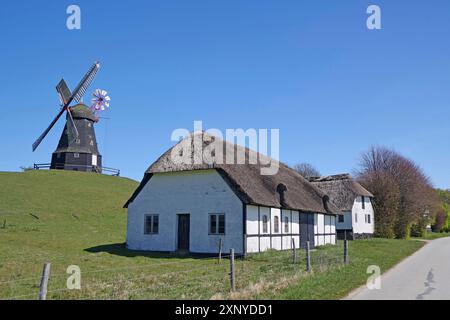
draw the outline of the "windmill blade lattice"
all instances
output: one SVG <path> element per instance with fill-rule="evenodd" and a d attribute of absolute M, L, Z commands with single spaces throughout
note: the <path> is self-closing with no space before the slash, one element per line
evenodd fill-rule
<path fill-rule="evenodd" d="M 78 102 L 80 102 L 87 89 L 91 83 L 100 67 L 100 63 L 96 62 L 90 69 L 83 78 L 80 82 L 79 84 L 74 91 L 74 99 Z"/>
<path fill-rule="evenodd" d="M 70 108 L 68 108 L 67 111 L 68 118 L 67 127 L 68 131 L 69 143 L 70 143 L 78 139 L 79 137 L 78 129 L 76 127 Z"/>

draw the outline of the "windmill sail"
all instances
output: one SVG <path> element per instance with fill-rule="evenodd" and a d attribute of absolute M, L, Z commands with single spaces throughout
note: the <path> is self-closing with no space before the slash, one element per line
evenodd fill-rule
<path fill-rule="evenodd" d="M 58 84 L 56 88 L 57 91 L 59 95 L 61 102 L 62 106 L 66 105 L 72 95 L 72 94 L 64 79 L 62 79 Z"/>
<path fill-rule="evenodd" d="M 75 124 L 73 118 L 72 114 L 69 108 L 67 110 L 68 120 L 67 125 L 69 141 L 69 144 L 78 139 L 79 138 L 79 134 Z"/>
<path fill-rule="evenodd" d="M 95 62 L 88 71 L 75 89 L 73 93 L 69 95 L 70 90 L 64 80 L 63 78 L 57 86 L 57 90 L 60 96 L 61 101 L 63 101 L 63 106 L 57 116 L 53 120 L 47 128 L 33 144 L 32 147 L 33 152 L 34 152 L 64 112 L 68 110 L 69 105 L 74 99 L 79 103 L 87 89 L 93 80 L 96 74 L 100 67 L 100 62 Z M 78 132 L 74 124 L 73 126 L 75 131 L 78 137 Z M 69 121 L 74 122 L 70 114 Z"/>
<path fill-rule="evenodd" d="M 65 108 L 62 108 L 58 114 L 53 120 L 47 128 L 33 144 L 32 147 L 33 153 L 45 137 L 55 124 L 61 116 L 65 111 Z"/>
<path fill-rule="evenodd" d="M 74 91 L 73 96 L 74 99 L 78 102 L 80 102 L 87 89 L 91 83 L 100 67 L 100 63 L 96 62 L 89 70 L 80 82 Z"/>

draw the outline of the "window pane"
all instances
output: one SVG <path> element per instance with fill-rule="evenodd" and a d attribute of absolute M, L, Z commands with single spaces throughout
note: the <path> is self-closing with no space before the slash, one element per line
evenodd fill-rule
<path fill-rule="evenodd" d="M 144 231 L 145 234 L 150 234 L 151 232 L 151 216 L 145 216 L 145 220 Z"/>
<path fill-rule="evenodd" d="M 210 214 L 210 234 L 215 234 L 217 233 L 216 224 L 217 216 L 212 214 L 211 216 Z"/>
<path fill-rule="evenodd" d="M 157 234 L 159 229 L 159 217 L 158 215 L 154 215 L 153 218 L 153 228 L 152 233 Z"/>
<path fill-rule="evenodd" d="M 289 218 L 287 217 L 285 217 L 285 233 L 289 233 Z"/>
<path fill-rule="evenodd" d="M 263 217 L 263 233 L 267 233 L 268 231 L 267 221 L 267 217 L 265 214 Z"/>
<path fill-rule="evenodd" d="M 276 216 L 274 218 L 274 233 L 279 233 L 279 218 L 280 217 Z"/>
<path fill-rule="evenodd" d="M 218 233 L 221 234 L 225 234 L 225 215 L 219 215 L 219 225 L 218 230 L 219 228 Z"/>

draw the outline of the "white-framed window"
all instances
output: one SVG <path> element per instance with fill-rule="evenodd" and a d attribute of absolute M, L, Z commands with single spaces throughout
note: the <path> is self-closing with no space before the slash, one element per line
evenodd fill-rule
<path fill-rule="evenodd" d="M 367 223 L 370 224 L 371 224 L 371 216 L 369 213 L 367 216 Z"/>
<path fill-rule="evenodd" d="M 81 140 L 80 139 L 76 139 L 76 144 L 80 144 L 81 142 Z"/>
<path fill-rule="evenodd" d="M 225 233 L 225 214 L 210 214 L 209 217 L 209 234 L 214 235 L 224 235 Z"/>
<path fill-rule="evenodd" d="M 284 231 L 285 233 L 289 233 L 289 218 L 286 216 L 284 219 Z"/>
<path fill-rule="evenodd" d="M 361 197 L 362 205 L 362 209 L 365 209 L 365 197 L 363 196 Z"/>
<path fill-rule="evenodd" d="M 150 215 L 145 215 L 144 219 L 144 234 L 158 234 L 159 230 L 159 215 L 153 214 L 148 214 Z"/>
<path fill-rule="evenodd" d="M 74 153 L 74 158 L 79 158 L 80 156 L 80 154 L 78 153 Z"/>
<path fill-rule="evenodd" d="M 262 220 L 262 233 L 268 233 L 268 219 L 267 215 L 263 215 Z"/>
<path fill-rule="evenodd" d="M 278 216 L 274 216 L 274 233 L 279 233 L 279 218 Z"/>

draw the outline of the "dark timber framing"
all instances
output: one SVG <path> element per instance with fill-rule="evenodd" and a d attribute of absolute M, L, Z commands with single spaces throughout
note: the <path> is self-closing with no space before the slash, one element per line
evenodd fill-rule
<path fill-rule="evenodd" d="M 250 204 L 246 206 L 244 203 L 244 243 L 245 255 L 247 252 L 247 239 L 252 238 L 258 238 L 258 252 L 261 252 L 261 238 L 270 238 L 270 248 L 273 249 L 273 238 L 281 238 L 281 250 L 283 250 L 283 243 L 284 237 L 289 236 L 291 239 L 298 236 L 299 242 L 295 247 L 301 248 L 301 236 L 302 238 L 301 229 L 301 215 L 306 214 L 306 233 L 309 241 L 312 241 L 312 247 L 318 245 L 315 240 L 318 242 L 319 237 L 323 236 L 324 244 L 326 240 L 326 236 L 335 236 L 335 244 L 337 240 L 336 228 L 334 233 L 331 232 L 331 227 L 334 216 L 321 213 L 317 213 L 305 212 L 297 210 L 279 208 L 275 208 L 259 205 Z M 257 234 L 247 234 L 247 206 L 252 206 L 257 208 L 258 225 Z M 280 219 L 281 227 L 279 225 L 280 231 L 277 235 L 272 232 L 272 225 L 275 219 L 271 209 L 280 209 Z M 261 208 L 269 209 L 268 219 L 269 229 L 269 233 L 267 234 L 262 233 L 262 227 L 261 229 L 262 219 Z M 317 224 L 317 234 L 315 228 L 315 220 L 317 215 L 323 215 L 323 233 L 319 233 L 319 227 Z M 299 233 L 293 233 L 293 211 L 298 213 L 298 225 Z M 284 226 L 283 217 L 287 216 L 290 217 L 289 222 L 289 233 L 284 233 Z M 326 232 L 326 221 L 328 221 L 330 226 L 330 232 Z M 311 231 L 314 234 L 313 239 L 309 239 L 309 235 Z M 290 246 L 284 249 L 285 250 L 292 249 L 292 241 L 290 241 Z M 289 213 L 283 213 L 283 211 L 289 211 Z"/>
<path fill-rule="evenodd" d="M 244 257 L 247 252 L 247 229 L 247 205 L 243 203 L 242 202 L 243 206 L 243 253 Z"/>

